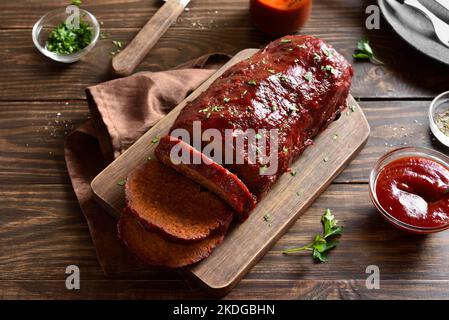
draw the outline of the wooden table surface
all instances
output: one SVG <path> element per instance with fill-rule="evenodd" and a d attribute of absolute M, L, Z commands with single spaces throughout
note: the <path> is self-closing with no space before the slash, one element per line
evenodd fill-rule
<path fill-rule="evenodd" d="M 129 41 L 161 4 L 155 0 L 84 0 L 84 8 L 94 13 L 103 23 L 103 29 L 108 35 L 84 61 L 71 65 L 56 64 L 43 56 L 34 48 L 31 38 L 31 29 L 34 22 L 48 10 L 66 5 L 67 1 L 51 0 L 31 0 L 27 1 L 1 1 L 0 6 L 0 146 L 0 288 L 0 298 L 84 299 L 109 298 L 208 298 L 207 293 L 188 286 L 175 271 L 151 270 L 107 279 L 98 265 L 87 227 L 68 179 L 63 154 L 64 137 L 89 117 L 84 94 L 84 87 L 110 79 L 108 72 L 113 49 L 112 40 Z M 356 72 L 351 93 L 358 99 L 370 122 L 372 133 L 364 150 L 272 249 L 225 298 L 241 299 L 364 298 L 370 299 L 399 298 L 449 298 L 449 232 L 426 236 L 413 236 L 395 230 L 377 214 L 369 199 L 367 182 L 370 169 L 379 157 L 392 148 L 409 145 L 430 147 L 448 153 L 430 134 L 426 114 L 430 100 L 437 94 L 449 89 L 449 68 L 432 61 L 416 52 L 406 44 L 381 19 L 381 29 L 369 31 L 365 28 L 365 8 L 376 1 L 346 0 L 315 0 L 312 17 L 302 32 L 320 37 L 332 44 L 350 60 L 357 41 L 365 34 L 369 37 L 375 50 L 386 65 L 378 66 L 365 62 L 353 62 Z M 264 46 L 270 39 L 252 27 L 248 17 L 248 0 L 193 0 L 189 8 L 152 50 L 139 70 L 164 70 L 209 52 L 219 51 L 233 54 L 245 48 Z M 314 264 L 308 254 L 283 256 L 281 250 L 309 242 L 321 228 L 319 219 L 325 208 L 330 208 L 346 228 L 340 246 L 331 253 L 329 263 Z M 81 272 L 81 289 L 69 291 L 65 286 L 65 267 L 72 264 L 78 265 Z M 380 290 L 370 290 L 365 287 L 367 265 L 377 265 L 380 269 Z"/>

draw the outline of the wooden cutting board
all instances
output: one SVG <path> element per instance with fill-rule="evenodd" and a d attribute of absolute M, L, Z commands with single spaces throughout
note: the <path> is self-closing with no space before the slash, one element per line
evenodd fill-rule
<path fill-rule="evenodd" d="M 362 110 L 351 95 L 348 99 L 349 108 L 344 110 L 340 118 L 334 122 L 314 140 L 314 144 L 306 149 L 304 153 L 291 167 L 298 175 L 284 174 L 252 213 L 248 220 L 241 224 L 237 224 L 229 231 L 221 245 L 215 249 L 211 256 L 196 265 L 182 270 L 187 279 L 197 280 L 208 289 L 219 296 L 227 293 L 274 244 L 361 150 L 368 138 L 370 129 Z M 126 177 L 131 170 L 151 157 L 157 144 L 151 143 L 154 138 L 166 135 L 180 111 L 188 101 L 193 100 L 227 69 L 234 64 L 253 55 L 257 49 L 247 49 L 240 52 L 144 135 L 124 153 L 100 173 L 91 183 L 92 190 L 98 202 L 114 217 L 118 217 L 125 205 L 124 188 L 116 183 Z M 270 217 L 269 221 L 265 221 L 264 217 L 268 213 Z"/>

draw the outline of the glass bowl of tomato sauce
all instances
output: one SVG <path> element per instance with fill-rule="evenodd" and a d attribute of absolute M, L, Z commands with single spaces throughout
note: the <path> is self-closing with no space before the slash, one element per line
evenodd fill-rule
<path fill-rule="evenodd" d="M 253 24 L 262 31 L 274 36 L 279 36 L 296 33 L 307 21 L 310 17 L 312 6 L 312 0 L 250 0 L 250 13 Z"/>
<path fill-rule="evenodd" d="M 449 228 L 449 157 L 441 153 L 431 149 L 416 147 L 407 147 L 394 150 L 381 157 L 375 165 L 370 176 L 370 196 L 374 205 L 385 219 L 401 230 L 419 234 L 428 234 L 443 231 Z"/>

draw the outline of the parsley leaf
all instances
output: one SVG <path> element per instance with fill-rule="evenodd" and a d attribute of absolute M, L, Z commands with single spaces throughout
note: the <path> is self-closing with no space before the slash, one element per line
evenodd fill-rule
<path fill-rule="evenodd" d="M 327 209 L 321 218 L 321 222 L 323 227 L 323 231 L 322 234 L 317 234 L 312 242 L 302 247 L 295 248 L 286 250 L 281 253 L 285 254 L 292 253 L 302 251 L 312 251 L 312 255 L 313 259 L 323 262 L 328 261 L 327 253 L 331 250 L 336 247 L 338 243 L 335 239 L 336 236 L 340 236 L 344 229 L 340 226 L 338 226 L 338 222 L 332 214 L 330 209 Z"/>
<path fill-rule="evenodd" d="M 307 73 L 303 75 L 303 78 L 309 82 L 311 82 L 313 80 L 313 76 L 311 72 L 307 72 Z"/>
<path fill-rule="evenodd" d="M 323 223 L 323 228 L 324 238 L 332 237 L 333 236 L 342 234 L 342 227 L 337 225 L 339 221 L 334 219 L 336 218 L 332 214 L 330 209 L 326 209 L 326 210 L 321 219 L 322 225 Z"/>
<path fill-rule="evenodd" d="M 45 46 L 47 50 L 60 54 L 71 54 L 75 52 L 79 51 L 86 47 L 91 43 L 92 39 L 92 27 L 87 23 L 81 20 L 80 20 L 78 29 L 72 28 L 64 22 L 63 22 L 53 29 L 49 34 L 48 39 Z"/>
<path fill-rule="evenodd" d="M 124 186 L 126 183 L 126 179 L 124 179 L 117 182 L 118 187 L 119 186 Z"/>
<path fill-rule="evenodd" d="M 369 42 L 368 38 L 364 37 L 357 43 L 357 48 L 354 52 L 353 54 L 353 58 L 357 59 L 368 60 L 372 63 L 381 65 L 384 64 L 382 61 L 376 58 L 372 49 L 369 43 Z"/>

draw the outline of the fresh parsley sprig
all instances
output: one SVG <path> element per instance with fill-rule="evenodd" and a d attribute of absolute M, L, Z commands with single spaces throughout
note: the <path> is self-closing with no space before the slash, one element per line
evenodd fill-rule
<path fill-rule="evenodd" d="M 331 250 L 337 246 L 338 242 L 335 238 L 341 235 L 343 231 L 343 227 L 338 226 L 338 222 L 332 214 L 330 209 L 326 209 L 321 219 L 321 222 L 323 226 L 323 230 L 322 234 L 317 234 L 312 242 L 302 247 L 295 248 L 286 250 L 282 252 L 284 254 L 293 253 L 301 251 L 312 251 L 312 257 L 316 260 L 323 262 L 328 261 L 327 253 Z"/>
<path fill-rule="evenodd" d="M 374 53 L 370 45 L 368 38 L 365 37 L 358 41 L 357 45 L 357 49 L 354 51 L 353 56 L 354 59 L 367 59 L 371 61 L 372 63 L 381 65 L 384 64 L 382 61 L 375 57 Z"/>

